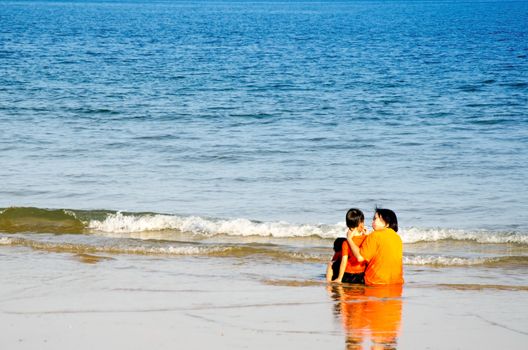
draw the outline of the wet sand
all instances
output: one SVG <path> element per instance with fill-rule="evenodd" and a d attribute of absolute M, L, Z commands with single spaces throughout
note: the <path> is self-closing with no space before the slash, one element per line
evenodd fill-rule
<path fill-rule="evenodd" d="M 284 264 L 267 261 L 249 262 L 243 259 L 186 257 L 170 258 L 122 255 L 116 256 L 81 255 L 35 251 L 24 247 L 1 247 L 0 327 L 4 330 L 0 343 L 1 349 L 90 349 L 99 348 L 128 349 L 171 349 L 182 346 L 191 349 L 244 349 L 294 348 L 311 349 L 494 349 L 498 348 L 523 349 L 528 339 L 528 292 L 523 287 L 506 289 L 483 284 L 432 284 L 427 282 L 434 278 L 434 271 L 406 267 L 406 284 L 402 291 L 382 291 L 365 288 L 326 285 L 323 281 L 321 264 Z"/>

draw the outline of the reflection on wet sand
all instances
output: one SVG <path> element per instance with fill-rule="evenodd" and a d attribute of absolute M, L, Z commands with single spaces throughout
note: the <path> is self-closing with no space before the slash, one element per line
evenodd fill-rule
<path fill-rule="evenodd" d="M 370 342 L 370 349 L 396 349 L 400 329 L 402 310 L 402 286 L 398 285 L 375 287 L 368 287 L 356 285 L 331 285 L 327 288 L 335 302 L 335 315 L 342 320 L 346 336 L 345 342 L 347 350 L 358 349 L 366 349 Z"/>

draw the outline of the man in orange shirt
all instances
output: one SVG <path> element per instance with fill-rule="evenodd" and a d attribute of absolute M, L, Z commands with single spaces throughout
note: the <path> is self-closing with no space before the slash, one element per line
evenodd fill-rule
<path fill-rule="evenodd" d="M 374 231 L 367 236 L 359 248 L 352 239 L 347 239 L 352 251 L 353 256 L 360 262 L 367 261 L 367 267 L 365 271 L 365 285 L 372 285 L 403 284 L 403 245 L 400 236 L 396 233 L 398 230 L 398 226 L 396 214 L 391 210 L 378 208 L 375 212 L 372 225 Z"/>

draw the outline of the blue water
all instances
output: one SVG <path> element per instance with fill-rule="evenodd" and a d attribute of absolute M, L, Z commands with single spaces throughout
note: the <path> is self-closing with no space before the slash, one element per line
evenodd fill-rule
<path fill-rule="evenodd" d="M 434 1 L 265 2 L 89 1 L 0 1 L 0 207 L 14 206 L 141 211 L 299 223 L 341 223 L 347 207 L 360 207 L 370 216 L 376 204 L 396 210 L 403 227 L 481 228 L 527 232 L 528 213 L 528 3 L 499 1 L 478 2 Z"/>

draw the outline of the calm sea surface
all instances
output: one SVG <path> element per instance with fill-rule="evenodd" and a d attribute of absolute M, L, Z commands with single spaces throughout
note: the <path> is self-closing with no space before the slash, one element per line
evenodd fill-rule
<path fill-rule="evenodd" d="M 239 218 L 272 222 L 335 224 L 342 221 L 345 210 L 355 205 L 370 215 L 376 205 L 392 208 L 398 213 L 402 226 L 497 230 L 525 234 L 528 220 L 528 2 L 389 1 L 297 2 L 57 1 L 0 1 L 0 207 L 18 206 L 139 211 L 218 218 Z"/>

